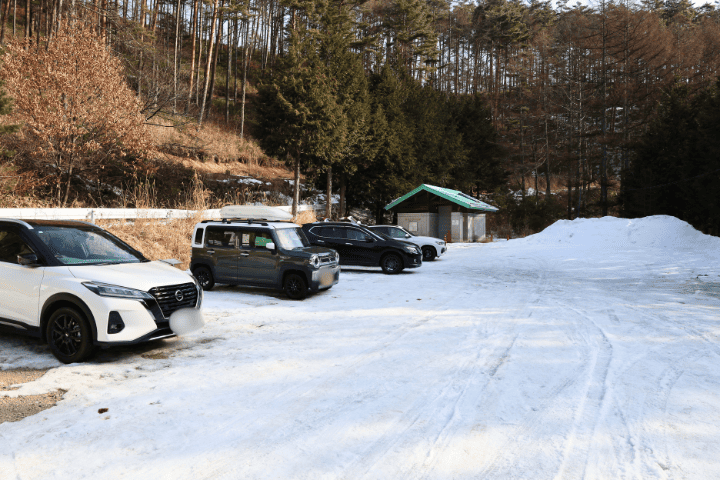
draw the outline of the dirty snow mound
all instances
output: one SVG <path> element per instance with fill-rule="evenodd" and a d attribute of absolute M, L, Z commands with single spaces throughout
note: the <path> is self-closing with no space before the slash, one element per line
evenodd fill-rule
<path fill-rule="evenodd" d="M 570 246 L 587 248 L 634 249 L 655 248 L 673 250 L 684 249 L 720 249 L 720 238 L 705 235 L 683 221 L 671 216 L 660 215 L 636 219 L 626 219 L 613 217 L 567 220 L 558 221 L 541 232 L 524 239 L 530 245 L 547 245 Z"/>

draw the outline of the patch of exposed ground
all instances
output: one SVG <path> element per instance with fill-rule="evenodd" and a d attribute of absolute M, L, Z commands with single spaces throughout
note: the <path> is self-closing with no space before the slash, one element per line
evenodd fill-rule
<path fill-rule="evenodd" d="M 15 422 L 36 414 L 52 407 L 64 397 L 65 390 L 60 389 L 46 394 L 14 397 L 0 397 L 0 424 L 7 422 Z M 43 376 L 49 369 L 38 370 L 28 369 L 16 369 L 0 371 L 0 391 L 9 391 L 18 389 L 17 385 L 34 381 Z"/>

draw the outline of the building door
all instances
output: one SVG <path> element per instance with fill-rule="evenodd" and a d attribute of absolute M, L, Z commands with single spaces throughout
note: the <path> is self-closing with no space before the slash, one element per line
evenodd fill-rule
<path fill-rule="evenodd" d="M 439 238 L 445 238 L 445 235 L 451 231 L 452 206 L 438 206 L 438 234 Z M 457 239 L 452 239 L 453 241 L 457 241 Z"/>

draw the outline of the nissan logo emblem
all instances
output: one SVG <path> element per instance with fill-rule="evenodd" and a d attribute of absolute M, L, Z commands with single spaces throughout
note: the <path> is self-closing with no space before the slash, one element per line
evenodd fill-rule
<path fill-rule="evenodd" d="M 177 290 L 175 293 L 175 297 L 178 302 L 179 302 L 183 301 L 184 297 L 182 292 L 181 290 Z"/>

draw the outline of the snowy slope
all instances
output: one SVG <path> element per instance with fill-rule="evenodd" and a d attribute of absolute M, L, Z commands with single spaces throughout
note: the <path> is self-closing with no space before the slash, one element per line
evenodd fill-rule
<path fill-rule="evenodd" d="M 0 367 L 57 365 L 39 380 L 0 395 L 27 395 L 62 388 L 68 391 L 56 407 L 19 422 L 0 424 L 0 479 L 88 478 L 252 479 L 399 479 L 506 479 L 720 478 L 720 326 L 719 239 L 707 237 L 670 216 L 635 220 L 605 218 L 558 223 L 532 238 L 492 244 L 451 244 L 447 256 L 394 277 L 368 269 L 344 269 L 338 286 L 301 302 L 291 302 L 275 291 L 221 287 L 206 295 L 208 325 L 187 338 L 104 352 L 90 364 L 61 366 L 34 340 L 0 335 Z"/>

